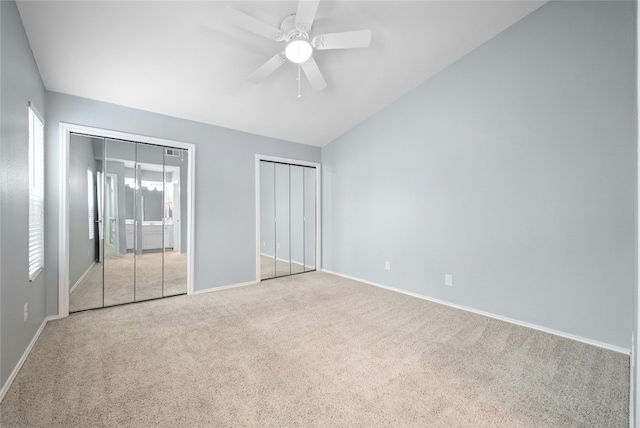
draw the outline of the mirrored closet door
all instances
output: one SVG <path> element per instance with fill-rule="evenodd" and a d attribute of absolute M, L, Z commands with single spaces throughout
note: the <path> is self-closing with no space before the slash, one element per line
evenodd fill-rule
<path fill-rule="evenodd" d="M 260 161 L 260 233 L 261 237 L 260 264 L 261 280 L 313 271 L 316 269 L 316 168 L 269 161 Z"/>
<path fill-rule="evenodd" d="M 188 163 L 186 150 L 127 141 L 72 134 L 70 141 L 69 176 L 69 282 L 70 286 L 69 311 L 74 312 L 183 294 L 187 292 L 187 209 L 186 204 Z"/>

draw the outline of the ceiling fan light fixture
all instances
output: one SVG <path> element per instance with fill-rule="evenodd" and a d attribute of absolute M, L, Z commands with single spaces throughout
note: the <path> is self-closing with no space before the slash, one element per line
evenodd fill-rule
<path fill-rule="evenodd" d="M 288 43 L 285 49 L 285 55 L 288 60 L 294 63 L 299 64 L 304 63 L 311 58 L 313 49 L 310 43 L 306 40 L 302 38 L 292 38 Z"/>

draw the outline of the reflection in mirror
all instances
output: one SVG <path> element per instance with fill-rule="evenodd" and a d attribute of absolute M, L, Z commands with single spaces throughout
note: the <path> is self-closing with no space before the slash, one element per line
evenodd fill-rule
<path fill-rule="evenodd" d="M 137 143 L 137 160 L 135 172 L 136 188 L 136 205 L 141 208 L 135 211 L 135 255 L 136 259 L 135 296 L 135 301 L 149 300 L 163 296 L 163 275 L 164 231 L 163 217 L 164 209 L 164 147 Z"/>
<path fill-rule="evenodd" d="M 103 269 L 100 241 L 102 234 L 99 226 L 101 219 L 100 213 L 102 169 L 104 139 L 72 134 L 70 140 L 69 163 L 69 259 L 69 311 L 73 312 L 101 307 L 103 306 L 103 291 L 102 287 Z"/>
<path fill-rule="evenodd" d="M 275 223 L 276 239 L 275 253 L 276 257 L 276 276 L 282 276 L 291 274 L 290 251 L 290 218 L 289 165 L 283 164 L 275 164 L 275 205 L 276 219 Z"/>
<path fill-rule="evenodd" d="M 260 217 L 260 279 L 267 279 L 316 270 L 316 168 L 271 161 L 261 160 L 259 167 Z"/>
<path fill-rule="evenodd" d="M 70 243 L 69 260 L 70 286 L 69 311 L 73 312 L 187 293 L 188 226 L 187 209 L 188 151 L 146 144 L 72 134 L 70 140 L 69 170 L 70 208 L 69 237 Z"/>
<path fill-rule="evenodd" d="M 300 273 L 304 272 L 304 214 L 304 167 L 300 166 L 290 165 L 290 214 L 291 274 Z"/>
<path fill-rule="evenodd" d="M 165 170 L 163 208 L 162 216 L 164 223 L 164 260 L 163 283 L 163 296 L 169 296 L 187 293 L 187 244 L 186 240 L 187 234 L 187 202 L 186 198 L 187 192 L 187 169 L 188 161 L 186 151 L 174 149 L 164 149 L 164 165 Z"/>
<path fill-rule="evenodd" d="M 275 277 L 275 196 L 275 176 L 274 163 L 262 161 L 260 163 L 260 236 L 261 240 L 260 255 L 260 279 L 267 279 Z"/>
<path fill-rule="evenodd" d="M 104 306 L 108 306 L 133 302 L 135 295 L 134 280 L 135 282 L 133 243 L 128 235 L 133 233 L 134 225 L 126 220 L 126 213 L 136 211 L 136 200 L 128 199 L 125 190 L 125 179 L 135 165 L 136 155 L 136 143 L 106 139 L 105 144 L 104 183 L 104 213 L 103 230 L 104 238 L 103 242 L 104 250 Z"/>
<path fill-rule="evenodd" d="M 304 167 L 304 211 L 305 223 L 304 227 L 305 255 L 305 271 L 311 271 L 316 269 L 316 197 L 316 169 L 311 167 Z"/>

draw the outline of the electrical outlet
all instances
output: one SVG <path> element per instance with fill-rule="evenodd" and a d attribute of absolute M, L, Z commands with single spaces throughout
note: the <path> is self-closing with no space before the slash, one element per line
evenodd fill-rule
<path fill-rule="evenodd" d="M 28 317 L 28 303 L 25 303 L 24 306 L 24 321 L 27 321 Z"/>
<path fill-rule="evenodd" d="M 453 275 L 449 274 L 445 274 L 445 285 L 448 286 L 453 286 Z"/>
<path fill-rule="evenodd" d="M 385 261 L 385 268 L 386 270 L 390 270 L 391 269 L 390 265 L 390 261 Z"/>

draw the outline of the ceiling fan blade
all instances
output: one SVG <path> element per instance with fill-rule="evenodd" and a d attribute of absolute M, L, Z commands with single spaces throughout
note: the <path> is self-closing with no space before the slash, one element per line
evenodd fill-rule
<path fill-rule="evenodd" d="M 283 52 L 282 52 L 275 55 L 251 74 L 247 79 L 249 81 L 253 83 L 260 83 L 270 75 L 282 65 L 287 60 Z"/>
<path fill-rule="evenodd" d="M 281 31 L 277 28 L 263 22 L 251 16 L 232 8 L 227 7 L 224 12 L 226 20 L 238 27 L 270 39 L 278 40 L 282 40 L 283 35 Z"/>
<path fill-rule="evenodd" d="M 322 50 L 356 48 L 365 48 L 370 45 L 371 37 L 371 30 L 360 30 L 358 31 L 344 32 L 319 35 L 313 38 L 312 43 L 315 49 Z"/>
<path fill-rule="evenodd" d="M 315 91 L 319 91 L 325 88 L 327 85 L 315 61 L 312 56 L 307 62 L 301 64 L 301 66 L 312 87 Z"/>
<path fill-rule="evenodd" d="M 296 14 L 296 28 L 302 31 L 309 32 L 314 20 L 318 6 L 320 0 L 299 0 L 298 6 Z"/>

